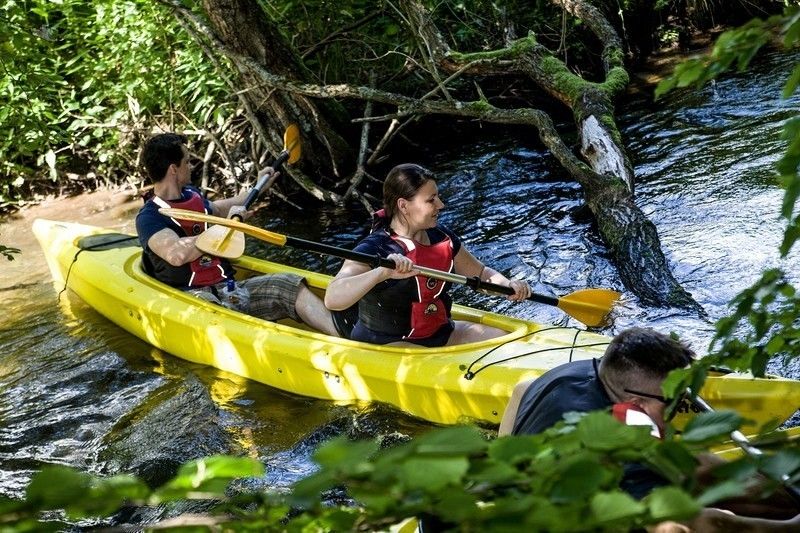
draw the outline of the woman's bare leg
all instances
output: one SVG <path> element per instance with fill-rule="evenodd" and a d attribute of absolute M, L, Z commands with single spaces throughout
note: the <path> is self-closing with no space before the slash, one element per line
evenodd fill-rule
<path fill-rule="evenodd" d="M 509 332 L 501 329 L 473 322 L 457 320 L 455 322 L 455 328 L 448 340 L 447 345 L 455 345 L 481 341 L 498 337 L 504 335 Z"/>

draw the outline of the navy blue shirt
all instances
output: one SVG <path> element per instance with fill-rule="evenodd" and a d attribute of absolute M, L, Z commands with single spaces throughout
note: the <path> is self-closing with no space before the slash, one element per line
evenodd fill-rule
<path fill-rule="evenodd" d="M 152 251 L 147 244 L 153 235 L 166 228 L 172 230 L 180 237 L 189 236 L 184 229 L 170 218 L 158 212 L 161 207 L 154 202 L 152 197 L 145 201 L 136 218 L 136 228 L 140 243 L 143 249 L 142 261 L 146 272 L 160 281 L 179 288 L 187 288 L 192 275 L 191 267 L 188 263 L 177 267 L 171 265 Z M 181 190 L 181 199 L 172 199 L 168 202 L 176 208 L 181 208 L 180 204 L 191 199 L 195 192 L 202 197 L 205 208 L 210 211 L 210 203 L 195 186 L 186 186 Z M 234 271 L 228 259 L 221 259 L 221 264 L 226 277 L 233 277 Z M 196 234 L 202 232 L 204 228 L 203 223 L 197 223 Z"/>
<path fill-rule="evenodd" d="M 405 279 L 388 279 L 377 284 L 358 302 L 359 316 L 349 338 L 371 343 L 382 344 L 403 340 L 411 329 L 412 302 L 416 301 L 418 292 L 415 281 L 410 278 Z M 399 243 L 383 228 L 378 228 L 357 244 L 354 251 L 372 256 L 386 257 L 393 253 L 406 254 L 405 248 Z M 461 248 L 461 239 L 448 228 L 441 225 L 425 230 L 431 246 L 450 238 L 454 258 Z M 453 329 L 451 320 L 430 336 L 410 341 L 427 346 L 442 346 L 446 343 Z M 451 283 L 446 281 L 439 297 L 449 319 L 452 300 L 449 294 Z"/>
<path fill-rule="evenodd" d="M 354 251 L 375 256 L 386 257 L 392 253 L 397 253 L 405 255 L 405 249 L 397 242 L 384 230 L 378 229 L 360 241 L 354 249 Z M 451 239 L 453 250 L 453 257 L 455 257 L 461 248 L 461 240 L 454 232 L 445 226 L 438 224 L 435 228 L 427 229 L 426 232 L 431 245 L 435 244 L 442 241 L 447 237 Z"/>
<path fill-rule="evenodd" d="M 570 412 L 585 412 L 609 409 L 615 404 L 608 395 L 598 376 L 596 359 L 570 362 L 551 369 L 535 380 L 523 394 L 512 431 L 513 435 L 534 434 L 541 433 L 563 419 L 564 414 Z M 635 498 L 640 499 L 647 495 L 653 488 L 664 485 L 668 482 L 657 473 L 638 463 L 629 463 L 624 466 L 624 472 L 620 487 Z"/>

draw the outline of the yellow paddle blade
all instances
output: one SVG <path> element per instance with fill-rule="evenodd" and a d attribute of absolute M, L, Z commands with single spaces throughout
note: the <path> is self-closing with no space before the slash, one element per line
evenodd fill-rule
<path fill-rule="evenodd" d="M 286 129 L 284 133 L 284 150 L 289 153 L 289 157 L 287 163 L 291 165 L 298 161 L 301 156 L 300 130 L 296 124 L 290 124 Z"/>
<path fill-rule="evenodd" d="M 582 289 L 561 297 L 559 297 L 557 306 L 565 312 L 588 326 L 594 327 L 603 325 L 608 315 L 617 301 L 621 298 L 621 293 L 608 289 L 593 289 Z"/>
<path fill-rule="evenodd" d="M 241 232 L 218 225 L 214 225 L 199 235 L 195 243 L 196 247 L 202 251 L 212 255 L 229 259 L 234 259 L 239 257 L 244 253 L 245 243 L 245 235 Z"/>
<path fill-rule="evenodd" d="M 240 231 L 245 234 L 270 243 L 280 246 L 284 246 L 286 242 L 287 236 L 259 228 L 234 219 L 228 219 L 194 211 L 170 208 L 162 208 L 158 210 L 163 215 L 179 219 L 210 223 Z"/>

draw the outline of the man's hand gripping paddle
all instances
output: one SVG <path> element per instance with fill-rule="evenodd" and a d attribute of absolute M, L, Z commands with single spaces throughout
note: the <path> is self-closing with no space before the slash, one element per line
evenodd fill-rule
<path fill-rule="evenodd" d="M 240 257 L 244 253 L 245 241 L 245 236 L 242 232 L 219 225 L 214 225 L 198 236 L 195 245 L 202 251 L 215 256 L 233 259 Z M 284 135 L 284 148 L 271 165 L 274 171 L 272 174 L 266 174 L 260 177 L 256 185 L 250 192 L 243 205 L 246 209 L 250 207 L 264 189 L 271 185 L 284 162 L 291 165 L 301 157 L 301 147 L 299 129 L 294 123 L 286 128 Z M 233 214 L 232 219 L 242 221 L 242 216 Z"/>

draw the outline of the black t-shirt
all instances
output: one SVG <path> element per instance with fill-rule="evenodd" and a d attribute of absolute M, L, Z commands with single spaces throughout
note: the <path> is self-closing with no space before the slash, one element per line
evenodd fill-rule
<path fill-rule="evenodd" d="M 514 425 L 513 434 L 535 434 L 540 433 L 562 420 L 565 413 L 574 411 L 585 412 L 610 408 L 613 404 L 599 380 L 596 371 L 596 359 L 570 362 L 552 369 L 533 381 L 523 395 Z"/>

